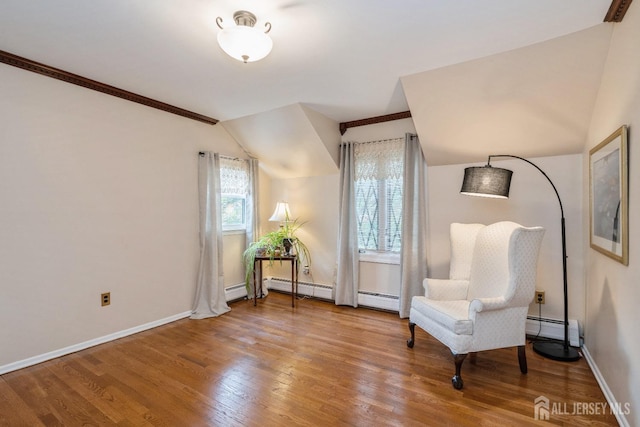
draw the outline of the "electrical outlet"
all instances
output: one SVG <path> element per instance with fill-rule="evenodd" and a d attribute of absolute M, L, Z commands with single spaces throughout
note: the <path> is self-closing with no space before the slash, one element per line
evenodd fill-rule
<path fill-rule="evenodd" d="M 540 291 L 536 290 L 535 297 L 535 302 L 539 304 L 545 304 L 545 291 Z"/>
<path fill-rule="evenodd" d="M 308 265 L 305 265 L 303 268 L 303 272 L 305 275 L 309 275 L 310 273 L 310 269 Z"/>
<path fill-rule="evenodd" d="M 102 293 L 101 296 L 101 304 L 102 306 L 106 306 L 110 305 L 110 292 L 106 292 L 108 293 Z"/>

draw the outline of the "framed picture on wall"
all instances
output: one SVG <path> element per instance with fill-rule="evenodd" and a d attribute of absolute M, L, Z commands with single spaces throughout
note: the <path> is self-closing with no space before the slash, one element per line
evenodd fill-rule
<path fill-rule="evenodd" d="M 589 152 L 590 170 L 590 244 L 593 249 L 616 260 L 624 265 L 628 265 L 628 163 L 627 126 L 623 125 Z"/>

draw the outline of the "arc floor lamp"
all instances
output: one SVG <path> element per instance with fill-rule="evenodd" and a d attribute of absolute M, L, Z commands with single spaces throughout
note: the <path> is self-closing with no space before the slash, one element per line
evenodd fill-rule
<path fill-rule="evenodd" d="M 564 342 L 546 341 L 538 341 L 533 343 L 533 348 L 536 353 L 551 359 L 561 361 L 575 361 L 581 358 L 576 348 L 569 346 L 568 331 L 568 292 L 567 269 L 566 241 L 565 220 L 563 206 L 558 192 L 554 184 L 544 171 L 532 162 L 524 158 L 512 155 L 489 155 L 487 165 L 480 167 L 469 167 L 465 169 L 464 179 L 460 193 L 467 195 L 498 198 L 508 198 L 512 174 L 511 170 L 490 166 L 491 158 L 504 157 L 519 159 L 533 166 L 546 178 L 553 188 L 557 197 L 560 206 L 561 216 L 562 244 L 563 277 L 564 283 Z"/>

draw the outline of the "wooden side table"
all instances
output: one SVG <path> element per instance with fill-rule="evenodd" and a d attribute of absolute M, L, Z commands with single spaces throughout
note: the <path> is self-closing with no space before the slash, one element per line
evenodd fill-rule
<path fill-rule="evenodd" d="M 298 282 L 298 260 L 297 255 L 286 256 L 285 254 L 280 256 L 275 256 L 271 257 L 267 256 L 256 256 L 254 260 L 254 269 L 253 273 L 254 287 L 254 306 L 258 305 L 257 304 L 258 291 L 257 289 L 259 285 L 260 289 L 260 297 L 263 298 L 262 285 L 263 277 L 262 262 L 265 261 L 287 261 L 291 262 L 291 283 L 292 289 L 291 293 L 292 297 L 292 307 L 295 307 L 295 299 L 297 294 Z M 256 264 L 259 264 L 259 269 L 258 280 L 256 280 Z"/>

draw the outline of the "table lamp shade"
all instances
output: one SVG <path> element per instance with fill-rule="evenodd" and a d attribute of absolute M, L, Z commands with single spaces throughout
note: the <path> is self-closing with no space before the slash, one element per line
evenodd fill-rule
<path fill-rule="evenodd" d="M 283 201 L 278 202 L 274 211 L 272 215 L 269 219 L 269 221 L 282 222 L 289 221 L 291 216 L 289 209 L 288 203 Z"/>

